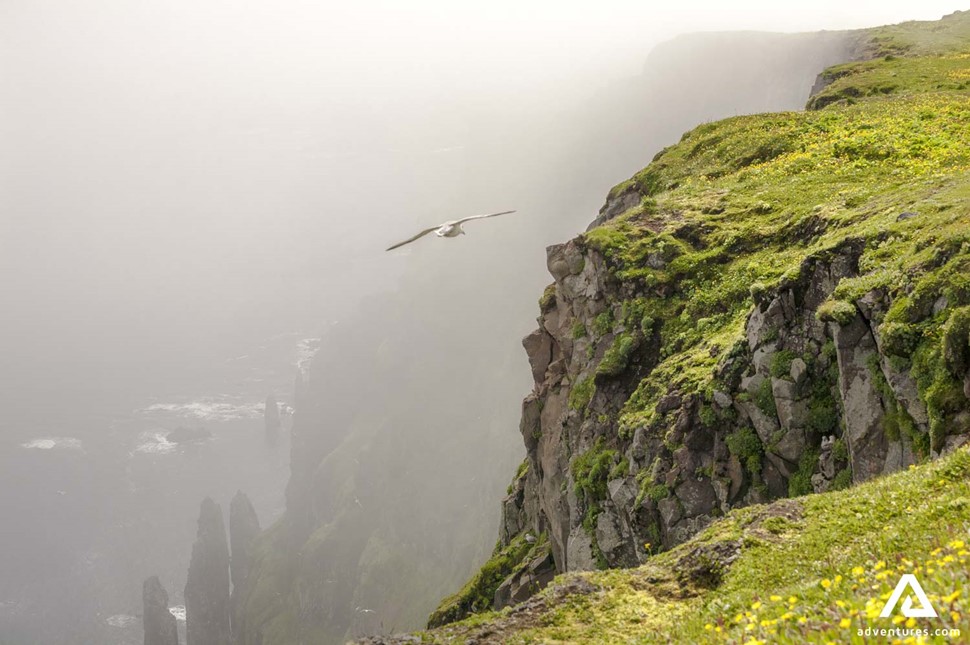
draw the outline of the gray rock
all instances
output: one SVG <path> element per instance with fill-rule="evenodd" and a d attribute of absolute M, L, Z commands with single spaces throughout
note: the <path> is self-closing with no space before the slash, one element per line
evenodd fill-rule
<path fill-rule="evenodd" d="M 232 633 L 238 636 L 241 632 L 241 616 L 244 593 L 248 580 L 251 563 L 253 543 L 261 531 L 259 521 L 254 508 L 248 497 L 241 491 L 237 491 L 230 504 L 229 534 L 231 551 L 230 560 L 230 574 L 232 589 L 230 600 L 232 609 L 231 616 Z"/>
<path fill-rule="evenodd" d="M 807 366 L 804 360 L 800 358 L 795 358 L 791 364 L 790 375 L 794 383 L 797 385 L 801 384 L 803 378 L 807 371 Z"/>
<path fill-rule="evenodd" d="M 229 553 L 221 507 L 207 497 L 202 503 L 199 517 L 197 538 L 194 544 L 184 593 L 186 609 L 186 645 L 230 645 L 230 584 Z"/>
<path fill-rule="evenodd" d="M 659 270 L 663 269 L 667 266 L 667 262 L 666 262 L 661 254 L 657 252 L 650 252 L 647 256 L 646 260 L 646 264 L 651 268 Z"/>
<path fill-rule="evenodd" d="M 599 215 L 588 226 L 587 231 L 597 227 L 632 208 L 640 204 L 642 196 L 635 186 L 630 186 L 616 195 L 610 197 L 599 211 Z"/>
<path fill-rule="evenodd" d="M 864 481 L 882 473 L 884 469 L 888 447 L 888 442 L 882 427 L 884 407 L 869 370 L 869 363 L 876 350 L 875 341 L 861 317 L 857 315 L 851 323 L 837 328 L 835 336 L 839 370 L 839 384 L 845 417 L 846 430 L 845 435 L 855 482 Z"/>
<path fill-rule="evenodd" d="M 617 517 L 614 513 L 606 512 L 602 512 L 598 515 L 595 532 L 597 544 L 600 549 L 606 557 L 608 561 L 617 561 L 622 557 L 622 553 L 627 545 L 620 532 L 617 522 Z"/>
<path fill-rule="evenodd" d="M 778 399 L 785 399 L 790 401 L 796 399 L 795 390 L 795 383 L 785 379 L 772 378 L 771 383 L 772 393 L 777 402 Z"/>
<path fill-rule="evenodd" d="M 541 383 L 545 377 L 546 371 L 553 359 L 552 342 L 552 338 L 548 332 L 538 329 L 529 334 L 522 340 L 522 344 L 527 354 L 532 370 L 533 378 L 536 383 Z"/>
<path fill-rule="evenodd" d="M 657 506 L 661 516 L 664 526 L 673 526 L 683 518 L 683 510 L 680 501 L 675 497 L 668 497 L 657 502 Z"/>
<path fill-rule="evenodd" d="M 717 498 L 714 490 L 707 478 L 689 477 L 676 488 L 674 494 L 682 504 L 684 513 L 688 517 L 695 517 L 709 513 L 717 507 Z"/>
<path fill-rule="evenodd" d="M 592 539 L 580 525 L 572 528 L 568 535 L 566 547 L 566 571 L 583 571 L 594 570 L 596 567 L 596 562 L 593 554 L 592 545 Z"/>
<path fill-rule="evenodd" d="M 527 599 L 546 586 L 553 580 L 556 574 L 555 564 L 549 550 L 545 549 L 504 580 L 495 592 L 492 610 L 499 611 L 505 607 L 517 604 Z"/>
<path fill-rule="evenodd" d="M 732 406 L 733 402 L 733 398 L 727 393 L 716 389 L 713 393 L 713 399 L 716 405 L 717 405 L 723 409 L 726 409 Z"/>
<path fill-rule="evenodd" d="M 917 212 L 908 211 L 900 213 L 895 220 L 898 222 L 909 220 L 918 217 L 919 215 Z"/>
<path fill-rule="evenodd" d="M 144 581 L 143 588 L 143 611 L 144 645 L 179 645 L 176 617 L 169 611 L 169 596 L 161 584 L 157 576 L 153 576 Z"/>
<path fill-rule="evenodd" d="M 625 477 L 608 481 L 607 487 L 611 500 L 617 509 L 629 509 L 637 497 L 638 491 L 636 483 L 634 479 L 630 477 Z"/>
<path fill-rule="evenodd" d="M 742 377 L 740 387 L 746 392 L 751 395 L 755 395 L 759 390 L 766 377 L 760 374 L 754 374 L 752 377 Z"/>
<path fill-rule="evenodd" d="M 808 446 L 804 430 L 799 427 L 789 427 L 785 431 L 783 435 L 769 450 L 775 454 L 792 463 L 797 463 Z"/>
<path fill-rule="evenodd" d="M 565 244 L 550 245 L 546 250 L 547 254 L 547 268 L 549 272 L 558 283 L 569 274 L 570 276 L 570 271 L 569 264 L 565 257 Z"/>
<path fill-rule="evenodd" d="M 656 410 L 658 413 L 665 414 L 680 407 L 682 402 L 681 396 L 677 393 L 673 392 L 662 397 L 658 402 L 656 406 Z"/>

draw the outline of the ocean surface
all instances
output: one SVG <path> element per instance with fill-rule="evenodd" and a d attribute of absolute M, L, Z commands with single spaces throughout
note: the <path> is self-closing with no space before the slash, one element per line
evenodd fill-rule
<path fill-rule="evenodd" d="M 100 390 L 90 397 L 63 396 L 54 385 L 47 392 L 13 392 L 20 397 L 0 426 L 0 571 L 0 645 L 134 645 L 142 642 L 141 580 L 158 574 L 169 595 L 173 612 L 184 628 L 183 590 L 200 501 L 208 495 L 221 504 L 226 514 L 231 496 L 241 487 L 250 497 L 265 527 L 282 513 L 289 455 L 288 439 L 294 379 L 316 350 L 319 340 L 299 331 L 276 334 L 193 373 L 178 374 L 178 390 L 162 393 L 137 391 L 144 381 L 136 377 L 93 383 Z M 276 442 L 266 439 L 262 413 L 268 394 L 278 400 L 284 427 Z M 192 430 L 203 438 L 182 442 L 170 440 L 169 433 L 179 428 Z M 65 370 L 83 380 L 82 366 L 65 365 Z"/>

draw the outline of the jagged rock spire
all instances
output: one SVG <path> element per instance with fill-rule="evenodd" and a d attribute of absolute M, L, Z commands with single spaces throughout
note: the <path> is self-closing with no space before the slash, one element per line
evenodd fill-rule
<path fill-rule="evenodd" d="M 230 568 L 232 587 L 231 604 L 232 632 L 238 642 L 241 624 L 239 620 L 244 599 L 243 595 L 250 568 L 252 546 L 261 529 L 257 515 L 248 497 L 242 491 L 238 491 L 230 503 L 229 530 L 231 551 Z"/>
<path fill-rule="evenodd" d="M 144 580 L 143 589 L 143 609 L 144 645 L 179 645 L 176 617 L 169 611 L 169 597 L 156 575 Z"/>
<path fill-rule="evenodd" d="M 224 522 L 221 507 L 210 498 L 206 498 L 202 503 L 199 517 L 197 538 L 194 542 L 185 590 L 187 645 L 231 645 L 230 621 L 230 588 L 229 555 Z"/>

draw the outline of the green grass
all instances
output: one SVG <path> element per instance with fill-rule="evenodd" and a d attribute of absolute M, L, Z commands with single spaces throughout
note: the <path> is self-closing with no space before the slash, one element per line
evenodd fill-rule
<path fill-rule="evenodd" d="M 970 304 L 970 133 L 970 90 L 918 86 L 894 96 L 880 96 L 818 111 L 737 117 L 695 128 L 631 180 L 652 198 L 650 208 L 636 207 L 585 235 L 586 244 L 604 254 L 615 277 L 634 286 L 643 313 L 660 335 L 660 360 L 628 402 L 619 419 L 621 429 L 652 424 L 656 402 L 671 385 L 685 393 L 709 391 L 719 355 L 743 339 L 744 322 L 756 299 L 785 282 L 796 281 L 807 258 L 824 258 L 848 244 L 861 245 L 860 277 L 845 281 L 831 301 L 819 308 L 819 318 L 847 324 L 857 313 L 853 300 L 871 290 L 885 289 L 893 300 L 903 299 L 886 321 L 910 324 L 910 355 L 945 322 L 928 315 L 934 301 L 945 294 L 953 306 Z M 885 70 L 880 66 L 857 69 L 853 77 L 860 81 Z M 970 53 L 949 53 L 952 57 L 970 66 Z M 917 217 L 896 221 L 903 211 L 918 213 Z M 928 59 L 906 59 L 906 65 L 919 66 Z M 652 254 L 665 260 L 662 265 L 646 261 Z M 941 410 L 953 408 L 942 397 Z M 927 389 L 936 376 L 926 378 Z"/>
<path fill-rule="evenodd" d="M 524 536 L 519 536 L 506 546 L 498 545 L 492 556 L 459 592 L 443 600 L 429 618 L 428 622 L 429 628 L 456 621 L 470 614 L 485 611 L 491 608 L 496 591 L 503 581 L 517 569 L 519 565 L 528 560 L 541 549 L 549 548 L 543 534 L 532 544 L 525 541 Z"/>
<path fill-rule="evenodd" d="M 878 642 L 857 635 L 859 629 L 907 627 L 906 619 L 877 617 L 902 573 L 915 573 L 940 617 L 911 620 L 910 628 L 959 628 L 970 634 L 970 603 L 966 594 L 970 578 L 970 452 L 963 448 L 951 456 L 845 490 L 734 510 L 685 544 L 651 558 L 639 568 L 560 576 L 539 598 L 538 608 L 528 621 L 513 620 L 508 611 L 484 614 L 441 631 L 421 634 L 426 642 L 463 642 L 484 629 L 507 643 L 731 643 Z M 705 570 L 718 572 L 713 579 L 684 574 L 721 546 L 739 544 L 739 556 L 732 562 L 718 564 L 713 557 Z M 592 593 L 561 593 L 579 578 L 592 586 Z M 925 642 L 964 642 L 960 639 L 929 638 Z"/>

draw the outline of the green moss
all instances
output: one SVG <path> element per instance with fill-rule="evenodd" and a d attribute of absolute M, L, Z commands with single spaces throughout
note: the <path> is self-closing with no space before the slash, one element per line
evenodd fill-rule
<path fill-rule="evenodd" d="M 581 321 L 576 321 L 573 325 L 571 331 L 571 337 L 575 340 L 585 337 L 587 334 L 587 330 L 585 324 Z"/>
<path fill-rule="evenodd" d="M 630 470 L 630 464 L 627 458 L 623 457 L 610 472 L 609 477 L 610 480 L 616 479 L 629 476 Z"/>
<path fill-rule="evenodd" d="M 760 474 L 761 469 L 761 460 L 764 450 L 763 444 L 754 430 L 749 427 L 741 427 L 725 437 L 725 441 L 731 454 L 737 457 L 752 475 Z"/>
<path fill-rule="evenodd" d="M 600 502 L 606 498 L 608 493 L 607 486 L 610 473 L 613 469 L 618 455 L 617 451 L 606 447 L 603 437 L 599 437 L 591 449 L 571 460 L 571 469 L 575 493 L 585 500 L 587 510 L 584 516 L 583 525 L 590 534 L 594 531 L 597 516 L 601 510 Z"/>
<path fill-rule="evenodd" d="M 552 310 L 556 304 L 556 288 L 555 284 L 551 284 L 546 287 L 542 296 L 539 301 L 540 312 L 544 314 Z"/>
<path fill-rule="evenodd" d="M 655 484 L 648 489 L 647 493 L 647 497 L 655 502 L 663 500 L 670 496 L 670 489 L 664 484 Z"/>
<path fill-rule="evenodd" d="M 615 337 L 612 344 L 605 353 L 596 370 L 596 376 L 607 378 L 618 376 L 626 369 L 633 353 L 639 345 L 640 339 L 635 334 L 623 333 Z"/>
<path fill-rule="evenodd" d="M 857 314 L 856 307 L 851 303 L 840 300 L 829 300 L 819 306 L 816 314 L 818 319 L 823 322 L 835 322 L 843 326 L 850 324 L 855 318 Z"/>
<path fill-rule="evenodd" d="M 783 350 L 774 353 L 771 360 L 770 367 L 771 376 L 775 378 L 791 380 L 790 372 L 792 363 L 799 356 L 790 350 Z"/>
<path fill-rule="evenodd" d="M 517 469 L 512 481 L 507 487 L 506 494 L 509 495 L 513 492 L 515 485 L 521 478 L 525 476 L 529 468 L 529 461 L 527 457 L 520 464 Z"/>
<path fill-rule="evenodd" d="M 886 352 L 892 355 L 899 356 L 910 356 L 914 350 L 920 339 L 920 333 L 918 327 L 905 323 L 885 322 L 879 328 L 879 333 L 882 341 L 882 345 Z"/>
<path fill-rule="evenodd" d="M 777 417 L 777 412 L 776 403 L 773 396 L 772 387 L 770 379 L 765 379 L 760 385 L 753 397 L 753 401 L 758 408 L 765 414 L 773 418 Z"/>
<path fill-rule="evenodd" d="M 596 337 L 599 338 L 611 332 L 614 325 L 614 317 L 611 309 L 608 309 L 595 317 L 592 325 L 593 331 Z"/>
<path fill-rule="evenodd" d="M 845 439 L 840 437 L 840 438 L 836 440 L 833 446 L 832 451 L 833 456 L 836 461 L 844 463 L 848 461 L 849 457 L 848 448 Z"/>
<path fill-rule="evenodd" d="M 470 614 L 491 610 L 496 590 L 500 585 L 522 562 L 527 560 L 539 549 L 548 547 L 543 534 L 533 545 L 526 541 L 522 535 L 515 538 L 509 545 L 496 549 L 492 556 L 464 586 L 459 592 L 443 600 L 438 607 L 430 616 L 428 620 L 429 628 L 441 626 L 464 618 Z"/>
<path fill-rule="evenodd" d="M 837 473 L 831 484 L 831 490 L 836 491 L 848 488 L 852 483 L 852 475 L 850 467 L 846 467 Z"/>
<path fill-rule="evenodd" d="M 789 496 L 794 497 L 808 494 L 813 491 L 813 486 L 811 481 L 811 477 L 818 465 L 819 453 L 817 449 L 807 449 L 800 457 L 798 470 L 789 478 Z"/>
<path fill-rule="evenodd" d="M 970 305 L 956 310 L 950 315 L 942 331 L 942 356 L 951 375 L 958 379 L 970 376 Z"/>
<path fill-rule="evenodd" d="M 589 404 L 595 391 L 595 384 L 592 377 L 587 377 L 572 386 L 568 399 L 568 405 L 571 410 L 585 411 Z"/>

